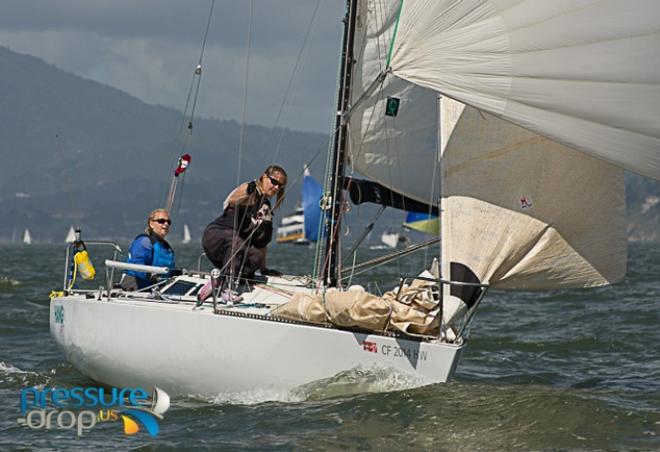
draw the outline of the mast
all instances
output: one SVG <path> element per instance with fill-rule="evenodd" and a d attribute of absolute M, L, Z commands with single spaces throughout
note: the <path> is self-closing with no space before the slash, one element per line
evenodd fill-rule
<path fill-rule="evenodd" d="M 343 114 L 348 110 L 353 62 L 353 47 L 357 9 L 357 0 L 346 0 L 346 15 L 343 21 L 344 27 L 339 87 L 336 118 L 333 143 L 332 169 L 330 179 L 331 212 L 330 219 L 326 224 L 326 247 L 323 271 L 323 280 L 329 286 L 336 288 L 338 281 L 339 245 L 339 228 L 341 217 L 342 194 L 347 128 Z"/>

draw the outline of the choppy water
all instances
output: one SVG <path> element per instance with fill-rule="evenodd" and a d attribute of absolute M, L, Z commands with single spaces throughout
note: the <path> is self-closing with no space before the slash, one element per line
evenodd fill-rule
<path fill-rule="evenodd" d="M 502 450 L 558 449 L 583 450 L 660 450 L 660 245 L 631 244 L 628 278 L 617 286 L 592 290 L 541 292 L 490 292 L 482 305 L 472 329 L 471 341 L 453 382 L 417 388 L 415 380 L 383 370 L 355 371 L 290 392 L 221 394 L 212 400 L 174 399 L 156 439 L 143 432 L 131 437 L 124 435 L 116 422 L 98 426 L 80 438 L 66 430 L 36 431 L 18 425 L 20 389 L 35 385 L 71 387 L 94 384 L 64 361 L 50 338 L 48 319 L 48 293 L 62 284 L 64 248 L 58 246 L 0 247 L 0 449 L 175 449 L 200 447 L 210 449 L 371 449 Z M 273 267 L 304 271 L 314 255 L 307 248 L 273 247 L 269 254 Z M 380 268 L 377 274 L 378 286 L 387 290 L 400 272 L 413 273 L 418 267 L 410 262 Z M 195 268 L 198 254 L 196 247 L 177 247 L 178 263 Z"/>

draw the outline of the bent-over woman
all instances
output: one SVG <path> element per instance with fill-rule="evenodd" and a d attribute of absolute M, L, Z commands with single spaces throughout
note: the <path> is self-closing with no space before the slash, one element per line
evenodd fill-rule
<path fill-rule="evenodd" d="M 284 199 L 287 174 L 281 166 L 271 165 L 255 180 L 241 184 L 232 191 L 223 203 L 223 213 L 209 224 L 205 230 L 202 239 L 202 246 L 207 257 L 226 279 L 229 275 L 235 279 L 252 279 L 258 269 L 264 275 L 274 275 L 280 273 L 266 268 L 267 247 L 273 236 L 272 212 L 280 206 Z M 201 299 L 207 298 L 210 294 L 210 285 L 199 292 Z M 270 198 L 277 195 L 274 207 L 271 206 Z"/>

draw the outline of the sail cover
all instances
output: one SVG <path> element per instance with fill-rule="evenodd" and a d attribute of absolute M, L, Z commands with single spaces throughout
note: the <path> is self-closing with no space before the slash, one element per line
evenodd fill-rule
<path fill-rule="evenodd" d="M 396 209 L 405 210 L 412 212 L 418 212 L 423 214 L 429 212 L 437 217 L 439 210 L 436 206 L 431 205 L 411 199 L 393 191 L 377 183 L 370 181 L 357 179 L 349 177 L 344 177 L 344 188 L 348 191 L 351 201 L 357 205 L 364 203 L 370 203 L 379 204 L 386 207 L 392 207 Z"/>
<path fill-rule="evenodd" d="M 611 164 L 566 147 L 509 122 L 447 98 L 441 101 L 442 131 L 442 273 L 454 280 L 486 283 L 495 288 L 512 289 L 542 289 L 586 287 L 604 285 L 623 279 L 626 267 L 625 204 L 623 170 Z M 455 294 L 467 301 L 471 294 Z"/>
<path fill-rule="evenodd" d="M 394 75 L 510 121 L 570 147 L 646 176 L 660 180 L 660 2 L 656 0 L 552 0 L 417 0 L 403 1 L 390 63 Z"/>
<path fill-rule="evenodd" d="M 349 130 L 347 147 L 348 161 L 352 168 L 378 183 L 402 195 L 424 203 L 437 203 L 439 196 L 438 167 L 433 163 L 438 161 L 437 130 L 437 94 L 395 77 L 388 77 L 361 103 L 356 102 L 386 68 L 387 58 L 399 8 L 399 0 L 372 0 L 358 3 L 354 49 L 355 64 L 353 69 L 351 93 L 351 105 L 359 104 L 351 114 L 348 124 Z M 388 100 L 394 100 L 397 109 L 387 108 Z"/>

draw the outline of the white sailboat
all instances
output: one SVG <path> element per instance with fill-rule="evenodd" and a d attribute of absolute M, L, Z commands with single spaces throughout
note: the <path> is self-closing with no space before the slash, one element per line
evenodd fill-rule
<path fill-rule="evenodd" d="M 31 235 L 29 229 L 25 229 L 23 237 L 23 243 L 27 245 L 31 245 L 32 244 L 32 240 Z"/>
<path fill-rule="evenodd" d="M 182 242 L 180 243 L 185 244 L 186 244 L 190 243 L 191 239 L 191 236 L 189 228 L 187 224 L 184 224 L 184 228 Z"/>
<path fill-rule="evenodd" d="M 65 243 L 72 243 L 76 240 L 75 235 L 75 231 L 72 225 L 69 229 L 65 239 Z"/>
<path fill-rule="evenodd" d="M 72 365 L 91 378 L 115 386 L 161 387 L 170 394 L 215 394 L 252 389 L 289 389 L 357 367 L 387 366 L 429 382 L 444 382 L 452 376 L 467 340 L 465 333 L 487 287 L 523 290 L 599 286 L 619 281 L 625 273 L 626 252 L 623 168 L 660 179 L 660 70 L 656 51 L 660 46 L 660 2 L 592 2 L 577 7 L 571 2 L 510 1 L 505 4 L 475 0 L 460 2 L 445 0 L 406 2 L 382 0 L 348 1 L 334 162 L 348 161 L 368 178 L 420 202 L 435 199 L 436 163 L 441 163 L 441 274 L 426 273 L 436 289 L 428 299 L 437 334 L 412 334 L 406 329 L 368 330 L 349 326 L 356 318 L 339 315 L 333 324 L 318 325 L 302 309 L 299 321 L 278 317 L 279 307 L 318 290 L 307 278 L 264 278 L 243 294 L 243 304 L 194 307 L 195 295 L 209 275 L 182 275 L 171 280 L 158 292 L 86 291 L 70 290 L 51 300 L 50 326 L 53 337 Z M 356 294 L 325 289 L 342 281 L 336 234 L 330 232 L 320 295 L 323 318 L 337 307 L 330 299 Z M 331 224 L 339 228 L 341 172 L 331 178 Z M 401 141 L 399 149 L 382 145 L 389 135 Z M 436 123 L 440 117 L 439 141 L 427 118 Z M 382 307 L 378 297 L 366 300 Z M 126 264 L 106 263 L 114 269 Z M 167 269 L 148 268 L 152 274 Z"/>

